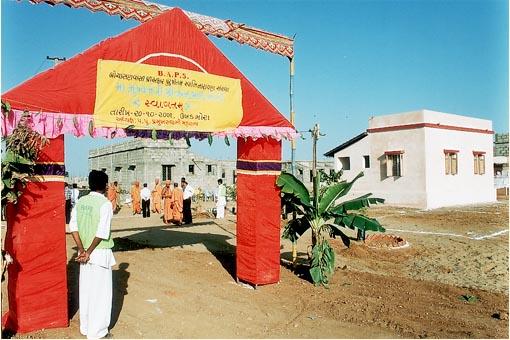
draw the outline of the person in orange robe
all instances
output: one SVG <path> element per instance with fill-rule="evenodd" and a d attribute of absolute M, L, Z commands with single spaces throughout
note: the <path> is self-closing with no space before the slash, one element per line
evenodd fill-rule
<path fill-rule="evenodd" d="M 135 181 L 131 189 L 131 195 L 132 203 L 133 215 L 142 213 L 141 212 L 141 198 L 139 181 Z"/>
<path fill-rule="evenodd" d="M 172 222 L 178 225 L 182 224 L 183 212 L 183 193 L 182 189 L 178 186 L 178 183 L 174 183 L 173 195 L 172 202 Z"/>
<path fill-rule="evenodd" d="M 161 185 L 159 184 L 159 180 L 160 179 L 156 178 L 154 187 L 151 193 L 152 212 L 160 214 L 161 212 L 162 189 Z"/>
<path fill-rule="evenodd" d="M 113 211 L 115 213 L 117 209 L 117 194 L 116 189 L 114 183 L 110 183 L 108 187 L 107 196 L 108 200 L 111 202 Z"/>
<path fill-rule="evenodd" d="M 168 181 L 165 181 L 165 185 L 162 190 L 161 194 L 164 202 L 163 205 L 163 219 L 164 223 L 170 223 L 170 222 L 172 218 L 172 199 L 173 195 L 170 180 L 166 180 Z"/>

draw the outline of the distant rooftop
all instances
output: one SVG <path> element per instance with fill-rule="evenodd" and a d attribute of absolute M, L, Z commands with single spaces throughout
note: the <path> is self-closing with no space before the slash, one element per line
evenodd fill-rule
<path fill-rule="evenodd" d="M 365 131 L 340 145 L 329 151 L 324 154 L 324 156 L 329 157 L 333 157 L 335 153 L 336 153 L 359 141 L 366 137 L 369 134 Z"/>

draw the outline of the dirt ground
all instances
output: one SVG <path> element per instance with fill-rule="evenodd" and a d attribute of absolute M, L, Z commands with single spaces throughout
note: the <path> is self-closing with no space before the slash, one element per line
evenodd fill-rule
<path fill-rule="evenodd" d="M 348 249 L 338 240 L 331 241 L 337 253 L 337 269 L 328 289 L 311 285 L 302 271 L 293 272 L 289 265 L 291 246 L 288 241 L 282 241 L 281 283 L 254 288 L 235 282 L 235 216 L 231 214 L 222 222 L 205 217 L 195 218 L 194 225 L 178 227 L 163 226 L 160 217 L 153 215 L 149 220 L 130 215 L 127 208 L 114 217 L 112 230 L 116 245 L 114 254 L 118 263 L 114 268 L 114 306 L 111 331 L 115 338 L 442 338 L 508 338 L 508 200 L 494 204 L 424 211 L 383 206 L 368 209 L 367 214 L 377 218 L 387 229 L 387 233 L 397 235 L 408 241 L 409 246 L 401 249 L 373 249 L 354 241 Z M 75 251 L 72 239 L 68 234 L 69 281 L 71 322 L 69 328 L 44 330 L 15 336 L 21 338 L 83 338 L 79 333 L 79 316 L 77 312 L 77 283 L 78 267 L 72 260 Z M 310 235 L 305 234 L 298 243 L 300 259 L 305 261 Z M 462 296 L 475 296 L 471 302 L 462 300 Z M 8 306 L 3 298 L 2 310 Z M 5 293 L 5 281 L 1 287 Z"/>

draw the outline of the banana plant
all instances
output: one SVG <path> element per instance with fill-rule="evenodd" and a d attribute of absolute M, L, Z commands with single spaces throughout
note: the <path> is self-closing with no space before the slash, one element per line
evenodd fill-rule
<path fill-rule="evenodd" d="M 319 190 L 320 172 L 314 179 L 314 191 L 317 195 L 311 196 L 308 190 L 302 182 L 290 173 L 282 172 L 276 183 L 281 190 L 283 201 L 288 204 L 297 212 L 296 217 L 292 219 L 286 224 L 282 238 L 295 242 L 310 228 L 312 232 L 312 250 L 310 268 L 310 272 L 313 282 L 317 285 L 321 284 L 327 286 L 335 267 L 335 254 L 329 243 L 327 238 L 339 236 L 346 246 L 350 246 L 350 238 L 343 232 L 341 228 L 357 229 L 364 232 L 368 230 L 382 232 L 386 231 L 377 220 L 365 216 L 358 211 L 373 204 L 384 203 L 384 199 L 371 197 L 371 193 L 353 199 L 336 202 L 348 193 L 356 181 L 364 175 L 361 171 L 351 182 L 342 181 L 323 187 Z"/>

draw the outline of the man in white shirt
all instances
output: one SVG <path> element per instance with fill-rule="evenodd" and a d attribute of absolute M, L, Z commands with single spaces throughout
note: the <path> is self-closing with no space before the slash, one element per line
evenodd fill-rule
<path fill-rule="evenodd" d="M 226 200 L 226 188 L 224 184 L 223 183 L 222 179 L 218 179 L 217 199 L 216 206 L 217 211 L 216 218 L 219 219 L 223 219 L 225 214 Z"/>
<path fill-rule="evenodd" d="M 71 191 L 71 206 L 73 207 L 75 206 L 77 201 L 78 201 L 79 195 L 79 191 L 78 187 L 76 183 L 73 183 L 72 187 L 74 188 Z"/>
<path fill-rule="evenodd" d="M 186 181 L 184 177 L 182 177 L 181 180 L 181 185 L 183 192 L 183 224 L 191 224 L 192 222 L 191 203 L 191 199 L 193 195 L 193 189 Z"/>
<path fill-rule="evenodd" d="M 140 193 L 141 194 L 142 204 L 142 214 L 143 218 L 150 217 L 150 205 L 151 191 L 147 188 L 147 183 L 143 183 L 143 188 Z"/>
<path fill-rule="evenodd" d="M 80 329 L 81 334 L 95 339 L 107 336 L 110 322 L 112 306 L 112 268 L 116 263 L 112 252 L 113 242 L 110 229 L 113 212 L 111 203 L 104 195 L 108 181 L 108 177 L 105 172 L 93 170 L 89 175 L 89 181 L 90 193 L 78 200 L 71 213 L 71 219 L 69 225 L 69 229 L 78 248 L 78 255 L 75 260 L 80 263 L 79 287 Z"/>

